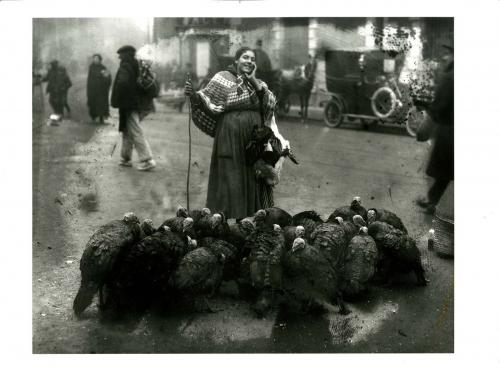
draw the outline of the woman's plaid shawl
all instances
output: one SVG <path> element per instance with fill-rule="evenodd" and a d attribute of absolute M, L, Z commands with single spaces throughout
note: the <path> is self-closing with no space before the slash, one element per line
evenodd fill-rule
<path fill-rule="evenodd" d="M 198 102 L 193 104 L 192 109 L 192 115 L 194 124 L 209 136 L 214 137 L 215 133 L 218 116 L 225 112 L 237 110 L 249 110 L 260 111 L 258 94 L 250 82 L 230 71 L 223 71 L 218 73 L 213 77 L 205 88 L 197 92 Z M 272 117 L 276 103 L 276 98 L 264 82 L 259 80 L 263 87 L 263 111 L 265 122 Z"/>

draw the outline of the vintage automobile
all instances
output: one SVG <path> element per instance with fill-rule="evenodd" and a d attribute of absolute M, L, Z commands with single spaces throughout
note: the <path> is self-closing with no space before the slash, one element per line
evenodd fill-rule
<path fill-rule="evenodd" d="M 419 124 L 425 117 L 425 111 L 416 105 L 413 100 L 410 86 L 399 83 L 397 79 L 404 63 L 404 55 L 391 52 L 376 50 L 366 51 L 343 51 L 335 50 L 325 52 L 326 68 L 326 81 L 327 89 L 326 93 L 330 95 L 331 99 L 322 103 L 324 107 L 324 120 L 328 127 L 339 127 L 346 118 L 352 121 L 358 119 L 365 128 L 378 123 L 405 124 L 407 132 L 414 137 Z"/>

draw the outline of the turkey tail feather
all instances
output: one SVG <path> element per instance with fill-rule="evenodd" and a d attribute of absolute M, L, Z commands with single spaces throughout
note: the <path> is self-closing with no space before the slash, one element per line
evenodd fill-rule
<path fill-rule="evenodd" d="M 74 313 L 78 316 L 91 304 L 94 296 L 98 290 L 98 285 L 95 283 L 89 283 L 85 285 L 82 284 L 79 289 L 74 301 L 73 306 Z"/>

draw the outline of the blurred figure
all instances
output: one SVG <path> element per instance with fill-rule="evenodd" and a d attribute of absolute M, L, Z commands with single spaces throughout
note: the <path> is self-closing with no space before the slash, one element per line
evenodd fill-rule
<path fill-rule="evenodd" d="M 163 78 L 161 79 L 162 89 L 162 90 L 166 90 L 170 89 L 170 82 L 172 78 L 172 76 L 173 66 L 172 61 L 168 61 L 165 66 L 165 69 L 163 73 L 162 74 Z"/>
<path fill-rule="evenodd" d="M 134 146 L 137 151 L 141 163 L 138 169 L 144 171 L 148 171 L 153 170 L 156 166 L 149 143 L 144 136 L 143 131 L 140 125 L 140 121 L 152 110 L 153 100 L 139 94 L 137 86 L 137 81 L 139 74 L 139 62 L 135 57 L 136 49 L 128 45 L 120 48 L 117 52 L 121 61 L 114 82 L 112 91 L 111 102 L 112 106 L 119 109 L 119 131 L 122 132 L 122 144 L 120 165 L 128 167 L 132 166 L 131 159 Z"/>
<path fill-rule="evenodd" d="M 42 81 L 42 75 L 39 73 L 33 70 L 32 73 L 32 85 L 33 89 L 37 86 L 41 85 Z"/>
<path fill-rule="evenodd" d="M 256 78 L 263 80 L 266 84 L 270 85 L 272 77 L 272 67 L 270 59 L 266 52 L 262 48 L 263 43 L 261 39 L 256 40 L 256 47 L 254 51 L 255 55 L 255 59 L 257 67 L 256 72 Z"/>
<path fill-rule="evenodd" d="M 177 75 L 179 67 L 178 69 L 177 61 L 175 59 L 168 62 L 165 71 L 165 77 L 166 89 L 172 89 L 176 88 L 175 83 L 176 73 Z"/>
<path fill-rule="evenodd" d="M 173 89 L 177 89 L 181 88 L 184 84 L 186 77 L 184 71 L 183 72 L 181 65 L 180 67 L 174 59 L 173 64 L 171 78 L 171 85 Z"/>
<path fill-rule="evenodd" d="M 87 83 L 87 105 L 89 109 L 89 114 L 93 122 L 98 118 L 100 123 L 104 123 L 104 120 L 109 117 L 109 91 L 111 83 L 111 76 L 109 72 L 102 63 L 102 58 L 100 54 L 94 54 L 92 63 L 89 68 Z"/>
<path fill-rule="evenodd" d="M 305 65 L 304 70 L 304 77 L 308 80 L 313 84 L 314 82 L 315 73 L 317 64 L 316 59 L 314 56 L 310 55 L 308 57 L 308 63 Z"/>
<path fill-rule="evenodd" d="M 433 177 L 435 181 L 428 191 L 426 198 L 418 198 L 417 203 L 420 207 L 424 208 L 425 212 L 431 214 L 435 213 L 436 207 L 450 182 L 454 179 L 454 66 L 453 47 L 447 46 L 442 46 L 445 50 L 442 59 L 445 65 L 444 70 L 439 80 L 436 90 L 435 97 L 428 109 L 429 114 L 435 124 L 433 140 L 434 140 L 433 147 L 426 172 L 429 176 Z"/>
<path fill-rule="evenodd" d="M 70 110 L 67 101 L 67 93 L 72 84 L 72 83 L 64 67 L 59 65 L 58 60 L 53 60 L 50 64 L 50 68 L 46 76 L 42 80 L 42 82 L 48 82 L 47 84 L 46 93 L 49 94 L 49 102 L 55 114 L 59 116 L 62 120 L 63 110 L 66 107 L 69 112 Z"/>

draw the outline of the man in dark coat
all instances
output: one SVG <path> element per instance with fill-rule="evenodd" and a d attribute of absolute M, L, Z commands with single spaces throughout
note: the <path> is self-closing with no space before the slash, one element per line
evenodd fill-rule
<path fill-rule="evenodd" d="M 122 144 L 120 165 L 128 167 L 132 166 L 131 159 L 133 148 L 135 147 L 139 157 L 140 165 L 137 169 L 145 171 L 153 170 L 156 166 L 150 146 L 144 135 L 140 122 L 154 106 L 152 98 L 147 98 L 138 91 L 137 81 L 139 74 L 139 63 L 135 56 L 135 48 L 127 45 L 120 48 L 117 52 L 121 61 L 114 82 L 112 90 L 111 102 L 112 106 L 119 109 L 119 131 L 122 132 Z"/>
<path fill-rule="evenodd" d="M 111 83 L 111 75 L 103 64 L 101 55 L 95 54 L 93 57 L 93 61 L 89 68 L 87 83 L 87 105 L 89 109 L 89 114 L 93 121 L 97 118 L 99 118 L 100 123 L 104 123 L 104 119 L 109 118 L 109 91 Z"/>
<path fill-rule="evenodd" d="M 436 91 L 435 98 L 428 111 L 435 124 L 434 137 L 434 145 L 430 157 L 426 173 L 435 179 L 435 181 L 428 191 L 427 198 L 419 198 L 416 203 L 430 214 L 434 214 L 436 206 L 444 193 L 448 185 L 454 178 L 454 82 L 453 59 L 453 48 L 448 46 L 444 46 L 447 51 L 443 56 L 446 66 L 438 84 Z"/>
<path fill-rule="evenodd" d="M 67 104 L 67 94 L 68 90 L 72 85 L 71 81 L 64 67 L 60 66 L 57 60 L 53 60 L 50 64 L 51 65 L 50 69 L 47 74 L 42 80 L 42 82 L 47 82 L 46 93 L 49 94 L 49 103 L 53 109 L 54 113 L 62 117 L 64 108 Z"/>

